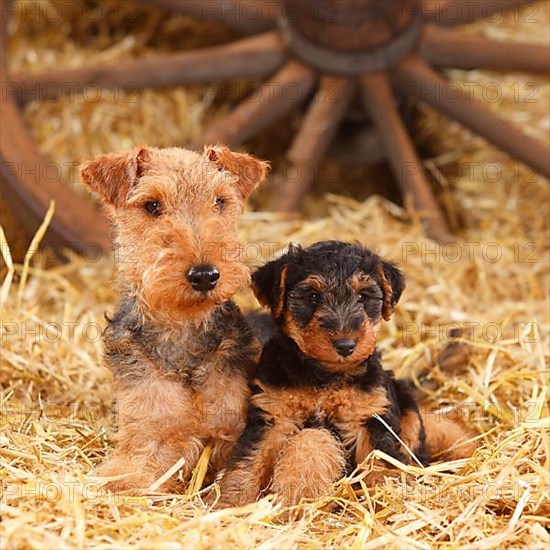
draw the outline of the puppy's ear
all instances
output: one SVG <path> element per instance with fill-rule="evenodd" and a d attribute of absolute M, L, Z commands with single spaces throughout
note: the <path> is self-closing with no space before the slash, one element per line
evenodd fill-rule
<path fill-rule="evenodd" d="M 80 174 L 82 183 L 87 186 L 90 190 L 99 194 L 104 203 L 119 207 L 124 203 L 131 188 L 135 185 L 142 174 L 144 164 L 150 157 L 150 150 L 145 147 L 137 147 L 132 150 L 100 155 L 93 160 L 83 163 L 80 167 Z"/>
<path fill-rule="evenodd" d="M 398 302 L 405 287 L 405 280 L 402 273 L 393 263 L 383 260 L 376 266 L 376 271 L 380 279 L 381 288 L 383 292 L 383 296 L 382 315 L 384 320 L 388 321 L 393 313 L 395 305 Z"/>
<path fill-rule="evenodd" d="M 269 262 L 252 274 L 252 289 L 260 304 L 270 309 L 275 320 L 280 317 L 283 311 L 288 269 L 291 258 L 301 249 L 298 246 L 290 245 L 287 253 L 275 260 Z"/>
<path fill-rule="evenodd" d="M 241 199 L 245 199 L 256 189 L 259 184 L 265 180 L 270 168 L 269 163 L 262 161 L 248 154 L 233 152 L 226 147 L 222 146 L 213 146 L 211 147 L 205 147 L 205 155 L 207 159 L 215 163 L 219 169 L 228 171 L 238 177 L 237 189 Z"/>

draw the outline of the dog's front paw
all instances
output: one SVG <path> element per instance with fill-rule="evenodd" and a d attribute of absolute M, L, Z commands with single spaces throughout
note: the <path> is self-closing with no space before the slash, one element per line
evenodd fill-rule
<path fill-rule="evenodd" d="M 113 457 L 100 466 L 97 472 L 98 477 L 105 478 L 104 488 L 114 493 L 123 493 L 129 495 L 140 495 L 151 491 L 151 487 L 155 480 L 153 475 L 149 472 L 143 470 L 140 466 L 135 464 L 130 457 Z"/>

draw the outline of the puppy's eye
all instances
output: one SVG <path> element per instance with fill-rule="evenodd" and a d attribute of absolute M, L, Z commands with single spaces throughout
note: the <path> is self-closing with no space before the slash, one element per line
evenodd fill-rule
<path fill-rule="evenodd" d="M 226 199 L 223 197 L 216 197 L 215 200 L 215 205 L 218 210 L 221 211 L 223 210 L 226 204 Z"/>
<path fill-rule="evenodd" d="M 144 207 L 148 214 L 149 214 L 156 217 L 160 216 L 162 214 L 162 210 L 161 209 L 162 205 L 160 201 L 156 200 L 151 200 L 144 203 Z"/>
<path fill-rule="evenodd" d="M 306 296 L 307 301 L 311 303 L 312 304 L 317 304 L 319 301 L 321 297 L 320 293 L 315 291 L 310 291 Z"/>
<path fill-rule="evenodd" d="M 363 304 L 370 300 L 381 300 L 382 298 L 372 293 L 372 291 L 369 292 L 368 290 L 362 290 L 357 296 L 357 301 L 362 304 Z"/>

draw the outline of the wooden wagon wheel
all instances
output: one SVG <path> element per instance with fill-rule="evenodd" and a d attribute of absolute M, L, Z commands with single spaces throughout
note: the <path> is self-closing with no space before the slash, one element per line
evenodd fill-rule
<path fill-rule="evenodd" d="M 313 183 L 317 162 L 325 155 L 357 89 L 372 124 L 350 140 L 364 158 L 386 157 L 403 194 L 405 204 L 416 210 L 429 236 L 443 243 L 450 239 L 448 226 L 422 171 L 421 163 L 397 108 L 399 96 L 412 90 L 416 98 L 445 113 L 542 174 L 550 177 L 550 156 L 547 146 L 491 112 L 482 102 L 463 98 L 452 102 L 443 94 L 425 94 L 425 88 L 446 86 L 447 81 L 434 67 L 447 67 L 542 72 L 550 70 L 549 47 L 503 42 L 459 33 L 451 27 L 485 17 L 504 9 L 518 9 L 531 0 L 462 0 L 396 0 L 389 2 L 370 0 L 219 0 L 217 4 L 200 0 L 157 0 L 156 5 L 206 20 L 218 20 L 249 35 L 228 45 L 138 59 L 105 65 L 32 74 L 9 74 L 4 54 L 0 71 L 2 90 L 14 90 L 0 105 L 2 172 L 9 186 L 9 198 L 35 222 L 42 217 L 50 197 L 57 200 L 57 213 L 49 237 L 80 250 L 91 240 L 107 248 L 107 225 L 93 207 L 73 194 L 61 180 L 37 178 L 47 164 L 25 129 L 18 107 L 32 94 L 46 99 L 61 88 L 51 83 L 72 82 L 72 92 L 91 83 L 105 87 L 126 82 L 139 88 L 210 82 L 245 77 L 268 77 L 263 94 L 245 100 L 223 119 L 211 126 L 194 146 L 209 142 L 223 142 L 234 147 L 256 134 L 292 109 L 299 100 L 305 102 L 314 94 L 287 156 L 295 170 L 275 200 L 274 209 L 291 210 L 298 207 Z M 10 3 L 2 3 L 2 20 L 6 22 Z M 292 97 L 282 92 L 290 86 L 297 92 Z"/>

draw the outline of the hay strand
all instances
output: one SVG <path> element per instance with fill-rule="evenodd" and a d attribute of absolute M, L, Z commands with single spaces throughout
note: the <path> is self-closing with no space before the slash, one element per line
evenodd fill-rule
<path fill-rule="evenodd" d="M 14 272 L 14 266 L 10 249 L 2 226 L 0 224 L 0 244 L 4 263 L 6 264 L 7 270 L 0 292 L 0 308 L 3 310 L 5 304 L 10 290 Z"/>
<path fill-rule="evenodd" d="M 20 309 L 23 296 L 29 272 L 30 263 L 38 248 L 47 230 L 55 211 L 55 201 L 50 201 L 49 207 L 42 222 L 36 232 L 32 239 L 26 254 L 25 255 L 17 296 L 17 308 Z"/>

